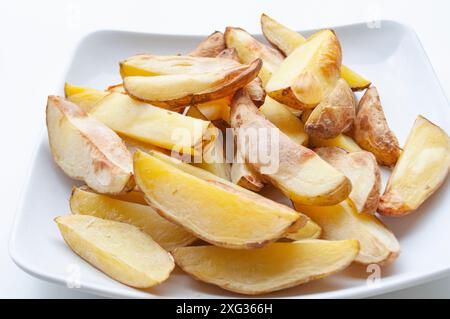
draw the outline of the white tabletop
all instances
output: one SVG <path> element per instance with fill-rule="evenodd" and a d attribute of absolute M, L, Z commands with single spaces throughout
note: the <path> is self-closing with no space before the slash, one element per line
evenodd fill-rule
<path fill-rule="evenodd" d="M 9 235 L 19 197 L 34 146 L 35 137 L 43 126 L 46 96 L 54 91 L 61 82 L 65 66 L 70 58 L 70 53 L 80 37 L 94 30 L 103 29 L 118 29 L 161 33 L 194 34 L 207 34 L 215 30 L 222 30 L 226 25 L 240 26 L 251 32 L 259 32 L 259 17 L 264 11 L 286 24 L 299 30 L 383 19 L 397 20 L 410 26 L 417 32 L 448 97 L 450 96 L 450 69 L 447 64 L 450 53 L 450 43 L 448 39 L 450 2 L 445 0 L 414 1 L 410 0 L 364 1 L 357 0 L 331 1 L 264 1 L 260 0 L 196 1 L 116 1 L 51 1 L 47 0 L 33 1 L 16 1 L 0 1 L 0 69 L 1 107 L 3 114 L 0 118 L 1 141 L 0 172 L 1 176 L 0 191 L 2 205 L 0 227 L 0 298 L 91 298 L 92 296 L 35 279 L 21 271 L 11 260 L 8 253 Z M 450 298 L 450 277 L 438 281 L 381 296 L 388 298 Z"/>

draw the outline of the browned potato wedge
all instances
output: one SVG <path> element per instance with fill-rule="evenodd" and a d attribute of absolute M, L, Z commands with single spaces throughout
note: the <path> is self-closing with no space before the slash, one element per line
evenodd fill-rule
<path fill-rule="evenodd" d="M 127 285 L 138 288 L 149 288 L 166 280 L 169 276 L 174 267 L 173 257 L 147 235 L 134 226 L 119 222 L 101 219 L 93 216 L 83 215 L 68 215 L 55 218 L 55 220 L 66 243 L 79 256 L 112 278 Z"/>
<path fill-rule="evenodd" d="M 104 195 L 96 194 L 92 192 L 78 188 L 73 188 L 70 200 L 70 207 L 73 214 L 89 215 L 104 219 L 127 223 L 135 226 L 142 231 L 150 236 L 162 247 L 166 250 L 170 251 L 177 247 L 185 246 L 190 244 L 197 239 L 184 229 L 170 222 L 163 218 L 149 206 L 131 202 L 115 199 Z"/>
<path fill-rule="evenodd" d="M 124 87 L 127 93 L 132 97 L 154 105 L 176 109 L 187 105 L 207 102 L 219 99 L 233 94 L 234 91 L 245 86 L 256 77 L 262 65 L 261 59 L 257 59 L 249 64 L 239 65 L 214 72 L 206 69 L 201 73 L 188 73 L 172 74 L 156 76 L 128 76 L 124 78 Z M 235 64 L 236 62 L 226 59 L 214 59 L 212 60 L 228 61 Z M 184 69 L 175 65 L 174 69 Z"/>
<path fill-rule="evenodd" d="M 312 151 L 298 144 L 292 140 L 269 121 L 258 110 L 244 90 L 240 90 L 235 95 L 232 102 L 231 119 L 231 125 L 235 130 L 238 146 L 242 152 L 247 163 L 257 172 L 266 178 L 292 200 L 307 205 L 331 205 L 346 199 L 351 190 L 351 183 L 345 176 L 323 160 Z M 268 156 L 275 157 L 271 162 L 263 163 L 259 155 L 263 150 Z M 258 132 L 264 128 L 264 136 Z M 261 136 L 256 138 L 250 138 L 256 134 Z M 275 146 L 277 140 L 279 144 Z"/>
<path fill-rule="evenodd" d="M 218 31 L 216 31 L 210 35 L 199 44 L 189 55 L 193 56 L 202 57 L 216 57 L 221 51 L 225 49 L 225 41 L 223 33 Z"/>
<path fill-rule="evenodd" d="M 250 169 L 243 158 L 241 152 L 236 152 L 236 154 L 234 162 L 231 166 L 231 181 L 236 184 L 244 188 L 255 192 L 259 192 L 264 186 L 264 183 L 260 177 L 254 171 Z"/>
<path fill-rule="evenodd" d="M 63 171 L 73 179 L 82 180 L 90 187 L 100 193 L 118 193 L 128 190 L 134 186 L 132 175 L 132 162 L 131 155 L 118 135 L 102 123 L 87 114 L 77 105 L 60 97 L 54 96 L 49 96 L 46 111 L 46 120 L 50 147 L 54 160 Z"/>
<path fill-rule="evenodd" d="M 403 216 L 410 213 L 416 209 L 436 191 L 442 184 L 445 180 L 448 174 L 450 166 L 450 139 L 446 132 L 420 115 L 416 120 L 412 129 L 407 139 L 404 150 L 401 155 L 387 184 L 386 190 L 380 199 L 378 210 L 381 214 L 392 216 Z"/>
<path fill-rule="evenodd" d="M 397 240 L 391 231 L 386 228 L 374 215 L 359 214 L 351 201 L 348 199 L 334 206 L 307 206 L 295 204 L 295 208 L 300 212 L 304 213 L 317 223 L 322 229 L 322 233 L 321 238 L 328 240 L 337 240 L 354 239 L 359 241 L 360 245 L 359 253 L 355 260 L 356 262 L 364 264 L 375 264 L 386 265 L 393 261 L 400 254 L 400 246 Z"/>
<path fill-rule="evenodd" d="M 65 82 L 64 90 L 66 99 L 73 103 L 77 104 L 82 110 L 86 112 L 90 112 L 97 103 L 106 96 L 108 95 L 108 92 L 92 89 L 92 88 L 76 86 Z"/>
<path fill-rule="evenodd" d="M 361 99 L 358 106 L 353 132 L 355 141 L 364 149 L 373 153 L 380 165 L 392 166 L 396 163 L 401 151 L 397 138 L 391 130 L 388 125 L 382 108 L 380 99 L 376 87 L 372 87 L 367 89 L 364 95 Z"/>
<path fill-rule="evenodd" d="M 285 235 L 285 238 L 290 239 L 295 241 L 309 239 L 316 239 L 320 237 L 322 231 L 319 225 L 316 224 L 316 223 L 309 219 L 305 225 L 305 226 L 293 232 L 289 233 Z"/>
<path fill-rule="evenodd" d="M 248 64 L 256 59 L 260 59 L 264 62 L 258 76 L 260 77 L 264 86 L 265 86 L 273 74 L 281 64 L 284 58 L 281 53 L 274 49 L 261 43 L 254 38 L 247 32 L 241 28 L 227 27 L 225 33 L 225 39 L 227 48 L 235 48 L 242 63 Z"/>
<path fill-rule="evenodd" d="M 309 135 L 323 139 L 329 139 L 337 137 L 340 134 L 348 131 L 352 128 L 355 117 L 356 101 L 353 93 L 345 80 L 339 79 L 335 87 L 327 97 L 313 110 L 305 124 L 305 130 Z"/>
<path fill-rule="evenodd" d="M 359 213 L 374 214 L 378 205 L 380 194 L 380 187 L 381 183 L 380 170 L 373 154 L 369 152 L 363 151 L 348 153 L 342 149 L 335 147 L 325 147 L 314 150 L 319 156 L 348 177 L 352 184 L 352 190 L 349 196 Z"/>
<path fill-rule="evenodd" d="M 137 184 L 144 193 L 147 201 L 162 216 L 180 225 L 201 239 L 218 246 L 240 249 L 258 248 L 278 239 L 286 233 L 304 226 L 306 219 L 292 209 L 251 192 L 238 189 L 236 185 L 230 186 L 217 180 L 205 180 L 189 174 L 166 162 L 160 160 L 153 156 L 137 151 L 134 155 L 134 171 Z"/>
<path fill-rule="evenodd" d="M 338 147 L 348 152 L 357 152 L 363 150 L 359 146 L 351 137 L 344 134 L 339 134 L 338 136 L 332 139 L 322 139 L 315 137 L 310 136 L 309 141 L 309 145 L 311 148 L 324 147 Z"/>
<path fill-rule="evenodd" d="M 186 272 L 198 280 L 216 285 L 227 290 L 243 294 L 254 295 L 267 293 L 295 286 L 333 274 L 342 270 L 349 266 L 358 253 L 358 242 L 354 240 L 336 241 L 307 240 L 291 243 L 275 243 L 264 248 L 247 251 L 241 250 L 232 250 L 211 246 L 183 247 L 174 250 L 173 255 L 178 265 Z"/>
<path fill-rule="evenodd" d="M 266 97 L 264 104 L 259 108 L 260 112 L 271 122 L 276 126 L 285 134 L 297 143 L 306 146 L 308 143 L 308 136 L 304 129 L 304 125 L 301 120 L 294 115 L 291 111 L 289 111 L 288 107 L 276 101 L 269 97 Z"/>
<path fill-rule="evenodd" d="M 279 50 L 286 56 L 292 53 L 298 46 L 303 44 L 306 40 L 302 35 L 295 31 L 290 29 L 271 18 L 265 14 L 262 14 L 261 19 L 261 25 L 264 36 L 273 46 Z M 346 80 L 354 92 L 368 88 L 372 83 L 363 77 L 350 69 L 343 64 L 341 67 L 341 77 Z"/>
<path fill-rule="evenodd" d="M 335 34 L 332 30 L 323 30 L 314 34 L 302 45 L 297 48 L 288 56 L 274 73 L 265 87 L 268 95 L 274 99 L 293 108 L 302 109 L 313 108 L 318 104 L 333 90 L 340 75 L 340 71 L 342 55 L 340 44 Z"/>

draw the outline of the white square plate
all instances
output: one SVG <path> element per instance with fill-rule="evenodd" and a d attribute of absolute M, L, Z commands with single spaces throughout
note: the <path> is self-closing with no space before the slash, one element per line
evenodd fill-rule
<path fill-rule="evenodd" d="M 114 281 L 79 258 L 65 245 L 52 218 L 69 212 L 68 200 L 73 181 L 66 177 L 53 162 L 49 151 L 46 134 L 41 135 L 16 220 L 10 244 L 10 252 L 13 259 L 23 270 L 37 277 L 62 284 L 78 278 L 81 284 L 81 290 L 105 296 L 148 298 L 168 297 L 189 298 L 239 297 L 214 286 L 197 282 L 176 269 L 168 281 L 148 291 L 137 290 Z M 391 21 L 381 21 L 380 28 L 369 28 L 365 23 L 334 28 L 342 43 L 345 64 L 353 68 L 373 81 L 379 90 L 388 121 L 402 145 L 417 115 L 422 114 L 450 133 L 450 108 L 424 51 L 414 32 L 407 27 Z M 325 298 L 366 297 L 418 284 L 450 273 L 450 215 L 450 189 L 448 182 L 414 214 L 400 219 L 384 219 L 400 240 L 402 252 L 397 261 L 391 266 L 381 269 L 381 280 L 376 284 L 368 284 L 367 279 L 370 274 L 365 267 L 354 265 L 344 272 L 312 283 L 268 295 L 274 297 L 298 298 L 302 297 Z M 136 53 L 172 54 L 191 51 L 203 37 L 149 34 L 114 31 L 101 31 L 90 34 L 81 41 L 75 52 L 65 79 L 71 83 L 101 88 L 120 82 L 118 61 Z M 60 91 L 47 93 L 62 93 L 62 85 Z M 386 181 L 387 171 L 382 178 Z"/>

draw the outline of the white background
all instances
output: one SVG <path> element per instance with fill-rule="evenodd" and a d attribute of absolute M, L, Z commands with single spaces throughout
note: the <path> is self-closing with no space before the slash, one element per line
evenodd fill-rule
<path fill-rule="evenodd" d="M 410 0 L 370 1 L 355 0 L 327 1 L 314 0 L 304 1 L 211 0 L 157 1 L 94 1 L 16 1 L 5 0 L 0 2 L 0 84 L 1 98 L 0 133 L 1 140 L 0 163 L 0 194 L 1 198 L 0 221 L 0 298 L 87 298 L 91 296 L 30 277 L 15 266 L 8 255 L 8 245 L 10 229 L 33 150 L 35 138 L 44 126 L 44 108 L 47 94 L 55 93 L 55 88 L 59 87 L 72 50 L 83 35 L 98 29 L 118 29 L 159 33 L 193 34 L 208 34 L 215 30 L 223 30 L 226 25 L 240 26 L 251 32 L 259 33 L 259 17 L 264 11 L 287 25 L 299 30 L 383 19 L 397 20 L 412 27 L 418 34 L 447 96 L 450 97 L 450 68 L 449 64 L 450 50 L 450 0 L 414 1 Z M 450 298 L 450 277 L 436 282 L 385 295 L 389 298 Z"/>

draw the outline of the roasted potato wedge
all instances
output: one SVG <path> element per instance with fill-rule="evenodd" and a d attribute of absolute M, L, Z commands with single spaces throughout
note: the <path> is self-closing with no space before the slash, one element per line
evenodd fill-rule
<path fill-rule="evenodd" d="M 375 158 L 372 153 L 365 151 L 361 151 L 348 153 L 342 149 L 335 147 L 325 147 L 314 150 L 319 156 L 348 177 L 352 184 L 352 190 L 349 196 L 359 213 L 374 214 L 378 205 L 380 194 L 380 187 L 381 183 L 380 170 Z"/>
<path fill-rule="evenodd" d="M 315 107 L 333 90 L 340 76 L 340 71 L 342 56 L 340 44 L 335 34 L 332 30 L 323 30 L 314 34 L 302 45 L 297 48 L 287 57 L 273 74 L 265 88 L 268 95 L 274 99 L 293 108 L 302 110 Z"/>
<path fill-rule="evenodd" d="M 323 139 L 329 139 L 337 137 L 340 133 L 348 132 L 352 127 L 355 119 L 356 107 L 356 103 L 354 95 L 352 91 L 345 80 L 339 79 L 335 87 L 331 92 L 312 112 L 305 123 L 305 130 L 309 135 Z"/>
<path fill-rule="evenodd" d="M 91 88 L 76 86 L 65 82 L 64 90 L 66 99 L 78 105 L 82 110 L 86 112 L 90 112 L 95 105 L 103 98 L 108 95 L 108 92 L 97 90 Z"/>
<path fill-rule="evenodd" d="M 54 160 L 63 171 L 71 178 L 84 181 L 90 187 L 100 193 L 118 193 L 128 190 L 134 186 L 132 175 L 132 160 L 131 155 L 118 135 L 106 126 L 86 113 L 77 105 L 58 96 L 49 96 L 46 111 L 46 118 L 48 135 L 50 147 Z"/>
<path fill-rule="evenodd" d="M 123 87 L 123 85 L 121 82 L 120 84 L 112 85 L 107 87 L 107 91 L 110 92 L 121 93 L 126 94 L 126 92 Z"/>
<path fill-rule="evenodd" d="M 338 147 L 348 152 L 357 152 L 363 150 L 359 146 L 351 137 L 344 134 L 339 134 L 338 136 L 332 139 L 322 139 L 315 137 L 309 137 L 309 146 L 313 148 L 324 147 Z"/>
<path fill-rule="evenodd" d="M 221 99 L 193 105 L 192 106 L 196 107 L 205 118 L 210 121 L 224 120 L 229 122 L 230 106 L 231 102 L 231 98 L 232 97 L 228 96 Z"/>
<path fill-rule="evenodd" d="M 83 215 L 68 215 L 55 218 L 55 220 L 64 239 L 70 248 L 79 256 L 112 278 L 127 285 L 138 288 L 149 288 L 166 280 L 174 268 L 174 262 L 172 256 L 168 253 L 147 235 L 134 226 L 119 222 L 101 219 L 93 216 Z"/>
<path fill-rule="evenodd" d="M 267 84 L 272 75 L 278 68 L 281 64 L 284 58 L 281 53 L 268 46 L 265 45 L 258 41 L 247 32 L 241 28 L 227 27 L 224 35 L 227 48 L 233 48 L 237 51 L 240 61 L 247 64 L 257 59 L 261 59 L 263 62 L 259 75 L 264 86 Z"/>
<path fill-rule="evenodd" d="M 309 219 L 305 225 L 305 226 L 293 232 L 285 234 L 285 238 L 290 239 L 295 241 L 309 239 L 316 239 L 320 237 L 322 231 L 319 225 L 316 224 L 316 223 Z"/>
<path fill-rule="evenodd" d="M 306 146 L 308 143 L 308 136 L 304 129 L 304 125 L 301 120 L 294 115 L 291 111 L 289 111 L 288 107 L 276 101 L 269 97 L 266 97 L 264 104 L 259 108 L 260 112 L 271 122 L 276 126 L 285 134 L 298 144 Z"/>
<path fill-rule="evenodd" d="M 199 57 L 215 57 L 226 48 L 224 36 L 222 32 L 216 31 L 210 35 L 201 42 L 189 55 Z"/>
<path fill-rule="evenodd" d="M 203 73 L 189 73 L 190 67 L 173 65 L 173 73 L 167 72 L 167 75 L 151 76 L 126 76 L 123 81 L 126 92 L 134 98 L 158 106 L 176 109 L 182 107 L 193 104 L 202 103 L 219 99 L 233 94 L 234 91 L 245 86 L 257 76 L 262 64 L 260 59 L 255 60 L 249 64 L 245 64 L 241 65 L 231 60 L 225 59 L 200 58 L 204 60 L 218 60 L 225 65 L 233 64 L 233 67 L 228 67 L 214 71 L 209 70 L 210 65 L 200 66 L 192 65 L 193 72 L 198 72 L 204 67 Z M 160 69 L 164 69 L 164 64 Z"/>
<path fill-rule="evenodd" d="M 308 240 L 291 243 L 275 243 L 263 248 L 248 251 L 240 250 L 232 250 L 211 246 L 183 247 L 174 250 L 173 255 L 178 266 L 197 280 L 216 285 L 227 290 L 243 294 L 254 295 L 267 293 L 303 284 L 313 280 L 322 278 L 342 270 L 349 266 L 358 253 L 358 242 L 354 240 L 335 241 Z"/>
<path fill-rule="evenodd" d="M 184 229 L 170 222 L 163 218 L 149 206 L 131 202 L 115 199 L 104 195 L 96 194 L 92 192 L 78 188 L 73 188 L 70 200 L 70 207 L 73 214 L 89 215 L 104 219 L 127 223 L 135 226 L 142 231 L 147 234 L 162 247 L 166 250 L 170 251 L 177 247 L 189 245 L 197 239 Z"/>
<path fill-rule="evenodd" d="M 381 214 L 396 217 L 408 214 L 415 210 L 437 190 L 445 180 L 448 174 L 450 166 L 450 138 L 444 130 L 432 123 L 422 116 L 418 116 L 408 137 L 403 151 L 388 181 L 385 192 L 380 199 L 378 210 Z"/>
<path fill-rule="evenodd" d="M 232 102 L 231 119 L 231 125 L 235 131 L 237 146 L 242 152 L 246 162 L 251 167 L 278 188 L 288 197 L 294 201 L 308 205 L 332 205 L 346 199 L 351 190 L 351 184 L 348 178 L 328 164 L 312 151 L 300 145 L 293 141 L 262 115 L 258 110 L 244 90 L 240 90 L 235 95 Z M 260 158 L 261 150 L 267 151 L 265 155 L 271 156 L 273 160 L 269 163 L 263 163 Z M 259 133 L 260 129 L 264 129 L 265 136 Z M 260 135 L 255 138 L 250 138 L 255 134 Z"/>
<path fill-rule="evenodd" d="M 216 129 L 212 126 L 211 122 L 193 118 L 137 101 L 124 94 L 116 93 L 111 93 L 98 103 L 91 113 L 93 117 L 102 122 L 119 134 L 127 136 L 134 139 L 170 150 L 174 150 L 186 154 L 197 154 L 207 147 L 216 137 L 218 133 Z"/>
<path fill-rule="evenodd" d="M 264 183 L 262 179 L 252 170 L 248 166 L 243 158 L 241 152 L 236 152 L 234 161 L 231 166 L 231 172 L 230 176 L 233 183 L 251 191 L 258 192 L 264 187 Z"/>
<path fill-rule="evenodd" d="M 147 201 L 162 216 L 182 226 L 201 239 L 218 246 L 244 249 L 261 247 L 279 238 L 288 232 L 301 227 L 305 224 L 306 219 L 287 206 L 282 205 L 250 192 L 237 190 L 237 186 L 232 187 L 227 184 L 216 181 L 207 181 L 185 172 L 153 156 L 137 151 L 134 156 L 134 166 L 135 178 L 139 187 L 144 193 Z"/>
<path fill-rule="evenodd" d="M 362 264 L 376 264 L 385 265 L 390 263 L 400 254 L 400 246 L 393 233 L 389 230 L 373 215 L 359 214 L 351 201 L 348 199 L 334 206 L 307 206 L 294 203 L 296 209 L 301 212 L 304 213 L 317 223 L 322 229 L 321 238 L 328 240 L 337 240 L 354 239 L 359 241 L 360 245 L 359 253 L 355 261 Z"/>
<path fill-rule="evenodd" d="M 389 166 L 394 166 L 401 152 L 401 148 L 395 135 L 391 130 L 388 125 L 382 108 L 380 99 L 376 88 L 372 87 L 367 89 L 360 101 L 357 109 L 357 113 L 354 125 L 353 136 L 358 145 L 365 150 L 372 152 L 375 156 L 379 164 Z"/>
<path fill-rule="evenodd" d="M 261 25 L 264 36 L 271 44 L 286 56 L 290 55 L 297 47 L 303 44 L 307 40 L 299 33 L 290 29 L 271 18 L 267 14 L 262 14 L 261 19 Z M 353 91 L 359 91 L 368 88 L 372 83 L 363 77 L 342 64 L 340 76 L 345 79 Z"/>

